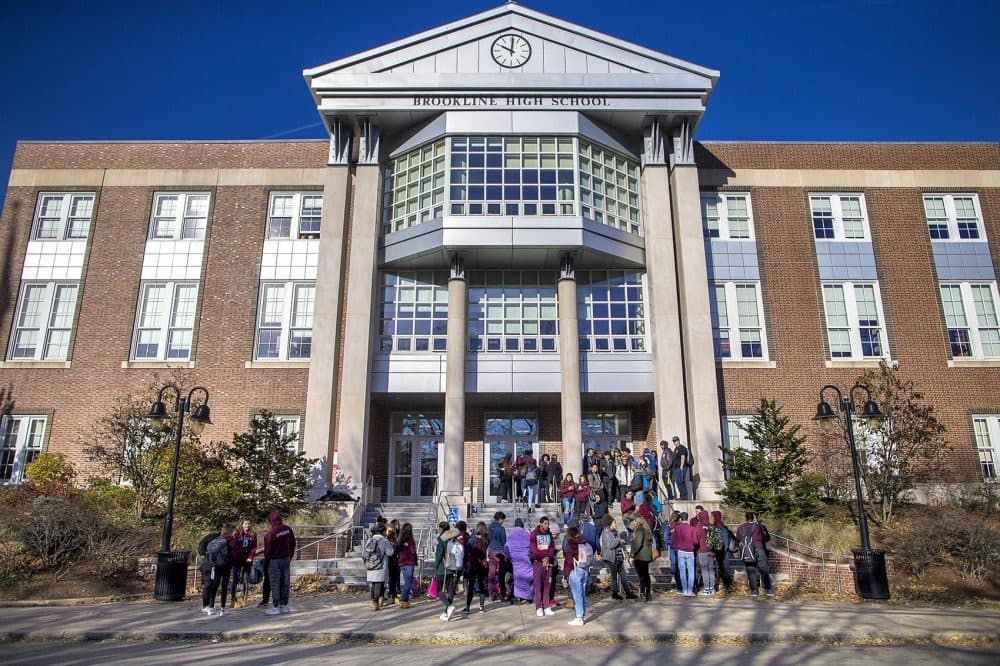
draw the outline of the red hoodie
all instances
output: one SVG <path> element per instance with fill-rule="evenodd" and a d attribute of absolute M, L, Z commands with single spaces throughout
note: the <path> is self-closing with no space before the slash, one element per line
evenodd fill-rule
<path fill-rule="evenodd" d="M 672 534 L 672 538 L 673 548 L 678 551 L 689 552 L 694 553 L 697 542 L 697 531 L 701 531 L 701 528 L 695 528 L 688 524 L 683 522 L 679 522 L 673 527 Z"/>
<path fill-rule="evenodd" d="M 293 557 L 296 547 L 296 543 L 294 533 L 291 528 L 284 524 L 278 512 L 273 510 L 267 520 L 272 526 L 265 536 L 264 557 L 269 560 Z"/>
<path fill-rule="evenodd" d="M 550 563 L 553 563 L 555 558 L 555 541 L 550 531 L 542 532 L 539 525 L 530 534 L 529 548 L 531 561 L 541 563 L 544 558 L 548 558 Z"/>
<path fill-rule="evenodd" d="M 592 489 L 590 485 L 585 484 L 581 484 L 577 486 L 575 498 L 577 502 L 585 502 L 589 501 Z"/>

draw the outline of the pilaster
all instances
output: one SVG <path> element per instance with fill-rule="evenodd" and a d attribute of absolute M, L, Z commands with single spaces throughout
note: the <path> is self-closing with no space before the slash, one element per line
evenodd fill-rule
<path fill-rule="evenodd" d="M 574 264 L 571 256 L 564 256 L 561 263 L 561 269 L 558 285 L 558 307 L 561 381 L 561 418 L 563 450 L 562 457 L 564 471 L 573 473 L 575 478 L 581 473 L 583 461 L 582 449 L 579 338 L 577 314 L 577 283 Z"/>
<path fill-rule="evenodd" d="M 465 439 L 465 354 L 467 295 L 467 283 L 463 259 L 459 256 L 453 256 L 451 262 L 451 272 L 448 284 L 448 316 L 445 409 L 443 468 L 441 472 L 439 488 L 441 492 L 451 495 L 461 494 L 463 490 Z"/>

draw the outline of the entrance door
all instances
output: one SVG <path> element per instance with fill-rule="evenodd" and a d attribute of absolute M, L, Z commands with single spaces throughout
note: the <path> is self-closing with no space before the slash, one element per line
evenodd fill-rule
<path fill-rule="evenodd" d="M 439 469 L 439 454 L 443 449 L 439 446 L 443 432 L 442 421 L 438 415 L 410 414 L 393 414 L 393 435 L 390 443 L 389 462 L 389 488 L 388 497 L 390 501 L 431 501 Z"/>
<path fill-rule="evenodd" d="M 585 412 L 582 416 L 581 426 L 583 455 L 585 456 L 587 450 L 592 448 L 597 451 L 609 451 L 618 447 L 622 443 L 629 444 L 631 440 L 630 417 L 629 412 Z"/>
<path fill-rule="evenodd" d="M 499 478 L 498 465 L 508 453 L 513 461 L 526 452 L 530 452 L 537 461 L 539 457 L 538 432 L 538 421 L 534 415 L 491 415 L 486 417 L 484 444 L 484 478 L 488 478 L 487 491 L 487 498 L 495 498 L 499 490 Z"/>

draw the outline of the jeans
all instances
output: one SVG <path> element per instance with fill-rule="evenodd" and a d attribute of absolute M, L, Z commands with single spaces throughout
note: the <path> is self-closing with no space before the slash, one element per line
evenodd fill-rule
<path fill-rule="evenodd" d="M 409 601 L 412 590 L 413 576 L 415 567 L 412 565 L 404 565 L 399 567 L 402 578 L 402 588 L 400 592 L 401 601 Z"/>
<path fill-rule="evenodd" d="M 498 503 L 510 500 L 510 481 L 502 476 L 498 485 L 498 490 L 497 499 Z"/>
<path fill-rule="evenodd" d="M 215 605 L 216 595 L 221 587 L 221 606 L 224 610 L 226 604 L 230 574 L 230 565 L 212 567 L 208 585 L 203 587 L 203 607 L 212 607 Z"/>
<path fill-rule="evenodd" d="M 644 499 L 644 491 L 641 490 L 634 493 L 634 500 L 636 507 L 642 506 Z"/>
<path fill-rule="evenodd" d="M 388 598 L 392 599 L 400 595 L 399 590 L 400 568 L 398 564 L 398 560 L 394 557 L 390 557 L 388 563 L 388 575 L 385 593 Z"/>
<path fill-rule="evenodd" d="M 538 485 L 537 483 L 534 485 L 526 485 L 527 503 L 529 506 L 533 506 L 538 503 Z"/>
<path fill-rule="evenodd" d="M 378 602 L 384 594 L 385 588 L 386 583 L 381 581 L 370 583 L 370 587 L 371 599 L 374 602 Z"/>
<path fill-rule="evenodd" d="M 610 563 L 611 581 L 611 588 L 612 594 L 622 594 L 631 597 L 633 594 L 625 573 L 625 562 L 622 560 L 615 560 Z"/>
<path fill-rule="evenodd" d="M 764 586 L 765 592 L 771 592 L 772 588 L 772 583 L 769 572 L 769 566 L 766 549 L 762 548 L 756 548 L 756 553 L 757 557 L 755 565 L 746 564 L 746 572 L 751 594 L 755 596 L 758 592 L 759 582 L 763 582 Z"/>
<path fill-rule="evenodd" d="M 584 567 L 576 567 L 570 574 L 568 578 L 568 585 L 575 604 L 576 617 L 584 618 L 586 606 L 586 594 L 587 572 Z"/>
<path fill-rule="evenodd" d="M 290 588 L 290 558 L 287 557 L 283 558 L 271 558 L 269 565 L 269 572 L 272 595 L 272 605 L 276 607 L 288 605 Z"/>
<path fill-rule="evenodd" d="M 263 577 L 262 582 L 262 596 L 261 605 L 266 605 L 270 598 L 270 592 L 271 588 L 270 583 L 270 571 L 269 560 L 265 559 L 262 562 Z"/>
<path fill-rule="evenodd" d="M 692 595 L 694 590 L 695 577 L 694 556 L 694 552 L 678 551 L 678 564 L 682 585 L 684 595 Z"/>
<path fill-rule="evenodd" d="M 234 604 L 237 598 L 237 587 L 242 589 L 244 600 L 247 595 L 248 585 L 247 577 L 249 576 L 251 564 L 244 561 L 236 563 L 231 566 L 231 575 L 230 596 Z"/>
<path fill-rule="evenodd" d="M 681 500 L 690 500 L 690 490 L 687 484 L 687 468 L 674 468 L 671 473 L 678 492 L 679 498 Z"/>
<path fill-rule="evenodd" d="M 487 571 L 483 570 L 471 570 L 466 576 L 466 598 L 465 609 L 469 611 L 472 600 L 477 588 L 480 599 L 480 604 L 484 603 L 488 588 L 487 581 Z"/>
<path fill-rule="evenodd" d="M 437 575 L 438 598 L 446 608 L 453 605 L 458 579 L 460 574 L 456 572 L 448 572 L 444 575 Z"/>
<path fill-rule="evenodd" d="M 536 609 L 545 609 L 549 608 L 551 599 L 552 567 L 545 565 L 539 561 L 533 562 L 533 575 L 534 601 Z"/>
<path fill-rule="evenodd" d="M 674 587 L 678 591 L 682 591 L 682 587 L 678 562 L 678 552 L 673 548 L 668 548 L 668 556 L 670 564 L 670 569 Z"/>
<path fill-rule="evenodd" d="M 714 592 L 716 581 L 715 568 L 716 562 L 714 552 L 698 552 L 697 557 L 698 563 L 702 578 L 704 590 Z"/>
<path fill-rule="evenodd" d="M 562 497 L 563 523 L 568 521 L 569 516 L 571 516 L 574 510 L 574 506 L 575 502 L 573 498 Z"/>

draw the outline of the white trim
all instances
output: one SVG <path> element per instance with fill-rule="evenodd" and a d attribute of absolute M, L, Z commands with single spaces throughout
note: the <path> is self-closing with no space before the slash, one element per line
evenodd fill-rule
<path fill-rule="evenodd" d="M 93 222 L 95 212 L 96 196 L 95 192 L 38 192 L 32 228 L 31 239 L 35 241 L 86 240 Z M 41 214 L 44 200 L 57 199 L 61 200 L 60 208 L 58 217 L 51 217 L 46 219 L 54 219 L 58 225 L 55 235 L 41 236 Z M 70 229 L 69 223 L 72 206 L 76 201 L 90 199 L 90 208 L 88 217 L 76 216 L 72 219 L 85 224 L 82 234 L 69 235 Z"/>
<path fill-rule="evenodd" d="M 320 237 L 321 227 L 304 231 L 301 229 L 306 198 L 318 198 L 319 202 L 318 217 L 320 226 L 322 221 L 324 201 L 322 191 L 273 191 L 269 195 L 265 224 L 265 238 L 269 240 L 286 239 L 311 239 Z M 272 235 L 272 222 L 275 200 L 279 197 L 291 197 L 291 213 L 288 217 L 289 221 L 289 233 L 285 235 Z"/>
<path fill-rule="evenodd" d="M 15 484 L 23 481 L 25 470 L 28 463 L 29 451 L 33 454 L 31 458 L 44 450 L 45 439 L 48 417 L 44 415 L 24 414 L 2 416 L 0 420 L 0 455 L 4 464 L 0 466 L 0 484 Z M 32 444 L 30 450 L 26 445 L 26 440 L 29 434 L 33 435 Z M 31 433 L 32 425 L 40 423 L 40 430 Z M 6 467 L 10 465 L 10 475 L 6 475 Z"/>
<path fill-rule="evenodd" d="M 995 359 L 1000 359 L 1000 354 L 987 356 L 984 351 L 982 336 L 982 330 L 1000 328 L 1000 322 L 993 324 L 985 324 L 979 320 L 979 313 L 975 306 L 975 302 L 972 292 L 973 287 L 988 287 L 991 296 L 994 317 L 1000 317 L 1000 295 L 996 281 L 975 280 L 971 281 L 940 281 L 938 295 L 944 309 L 943 292 L 946 287 L 950 288 L 958 287 L 960 291 L 961 305 L 963 309 L 962 316 L 965 321 L 965 326 L 949 327 L 945 310 L 945 340 L 953 357 L 952 361 L 962 365 L 969 361 Z M 954 356 L 951 347 L 952 343 L 948 331 L 953 328 L 957 330 L 966 330 L 972 355 L 966 356 Z"/>
<path fill-rule="evenodd" d="M 993 414 L 972 414 L 973 426 L 973 444 L 984 480 L 991 483 L 1000 481 L 1000 416 Z M 977 421 L 985 425 L 985 431 L 976 432 Z M 980 433 L 987 439 L 984 447 L 979 437 Z M 993 476 L 987 476 L 987 467 L 991 468 Z"/>
<path fill-rule="evenodd" d="M 768 362 L 769 358 L 766 325 L 764 314 L 762 292 L 760 281 L 748 280 L 740 280 L 722 281 L 709 281 L 710 311 L 717 312 L 712 322 L 713 330 L 713 348 L 715 345 L 714 330 L 727 331 L 730 355 L 724 357 L 716 349 L 716 359 L 722 361 L 753 362 L 757 364 Z M 758 327 L 742 326 L 739 315 L 739 304 L 738 299 L 739 287 L 754 287 L 757 312 Z M 743 330 L 749 331 L 760 330 L 761 356 L 743 356 L 742 335 Z M 719 326 L 718 300 L 715 295 L 717 286 L 722 286 L 725 300 L 726 327 Z"/>
<path fill-rule="evenodd" d="M 823 281 L 820 286 L 827 341 L 827 354 L 834 363 L 845 360 L 889 359 L 890 355 L 885 316 L 880 293 L 879 283 L 875 281 Z M 857 305 L 855 287 L 872 286 L 877 313 L 881 352 L 880 356 L 867 356 L 862 353 L 861 329 Z M 847 326 L 831 325 L 826 296 L 826 287 L 839 287 L 843 296 Z M 830 335 L 831 329 L 839 330 L 848 329 L 851 355 L 833 357 L 832 339 Z"/>
<path fill-rule="evenodd" d="M 755 241 L 755 226 L 750 193 L 738 192 L 701 192 L 702 225 L 705 237 L 710 239 L 727 240 Z M 731 200 L 742 199 L 746 202 L 747 218 L 747 236 L 732 236 L 729 209 L 729 201 Z M 711 235 L 707 226 L 706 211 L 706 203 L 714 201 L 716 205 L 717 217 L 717 235 Z"/>
<path fill-rule="evenodd" d="M 80 288 L 79 281 L 25 281 L 21 286 L 13 319 L 6 360 L 11 363 L 52 361 L 61 363 L 65 361 L 69 355 L 75 327 Z M 72 302 L 69 306 L 68 313 L 64 312 L 60 316 L 69 318 L 68 326 L 55 326 L 54 322 L 57 315 L 55 295 L 65 288 L 72 288 L 74 292 Z M 36 331 L 33 356 L 13 356 L 21 331 L 26 333 Z M 38 303 L 36 312 L 31 316 L 37 320 L 34 325 L 26 325 L 25 320 L 26 294 L 39 288 L 43 289 L 42 298 Z M 49 349 L 53 333 L 65 333 L 65 353 L 51 355 Z"/>
<path fill-rule="evenodd" d="M 864 194 L 859 192 L 838 193 L 824 192 L 812 192 L 808 193 L 810 213 L 810 222 L 813 237 L 816 242 L 832 241 L 847 242 L 871 242 L 871 236 L 869 218 L 867 211 L 867 206 Z M 834 238 L 816 237 L 815 218 L 816 211 L 814 205 L 814 199 L 827 199 L 830 201 Z M 847 237 L 845 233 L 843 200 L 854 198 L 859 200 L 862 228 L 862 237 Z"/>
<path fill-rule="evenodd" d="M 921 199 L 924 211 L 924 217 L 929 236 L 932 242 L 988 242 L 984 220 L 979 200 L 978 194 L 957 192 L 953 193 L 937 192 L 924 192 Z M 962 238 L 959 232 L 958 223 L 958 215 L 955 203 L 955 198 L 966 198 L 971 199 L 976 219 L 978 238 Z M 927 201 L 932 199 L 939 199 L 943 201 L 948 237 L 944 238 L 936 238 L 930 235 L 930 223 L 927 217 Z"/>
<path fill-rule="evenodd" d="M 212 204 L 210 192 L 159 191 L 154 194 L 149 221 L 147 241 L 178 240 L 204 240 L 207 234 L 208 221 Z M 173 213 L 157 214 L 159 203 L 171 198 L 176 198 L 177 205 Z M 200 214 L 194 215 L 188 215 L 190 206 L 196 199 L 201 197 L 205 200 L 204 217 Z M 187 225 L 188 220 L 194 222 L 194 226 Z"/>
<path fill-rule="evenodd" d="M 157 362 L 180 363 L 189 362 L 194 350 L 194 333 L 198 323 L 199 316 L 200 282 L 191 280 L 164 281 L 160 280 L 145 280 L 140 283 L 137 301 L 130 355 L 130 362 Z M 179 290 L 194 287 L 190 326 L 177 325 L 175 318 L 184 314 L 177 311 Z M 147 302 L 148 296 L 152 288 L 159 288 L 163 290 L 162 306 L 156 319 L 144 326 L 146 313 L 144 306 Z M 186 357 L 167 358 L 168 346 L 172 343 L 172 334 L 179 334 L 190 330 L 190 338 Z M 141 331 L 156 332 L 156 356 L 137 356 Z"/>
<path fill-rule="evenodd" d="M 293 332 L 302 333 L 309 330 L 310 352 L 312 343 L 312 329 L 314 322 L 316 291 L 315 281 L 279 281 L 261 280 L 259 290 L 253 352 L 253 362 L 308 362 L 310 356 L 291 356 L 292 340 Z M 278 287 L 282 290 L 281 299 L 280 326 L 266 326 L 267 331 L 278 331 L 277 348 L 277 356 L 259 356 L 262 328 L 262 317 L 266 311 L 264 299 L 269 290 Z M 312 289 L 312 306 L 313 314 L 309 315 L 309 326 L 294 326 L 300 301 L 300 291 L 304 289 Z"/>

